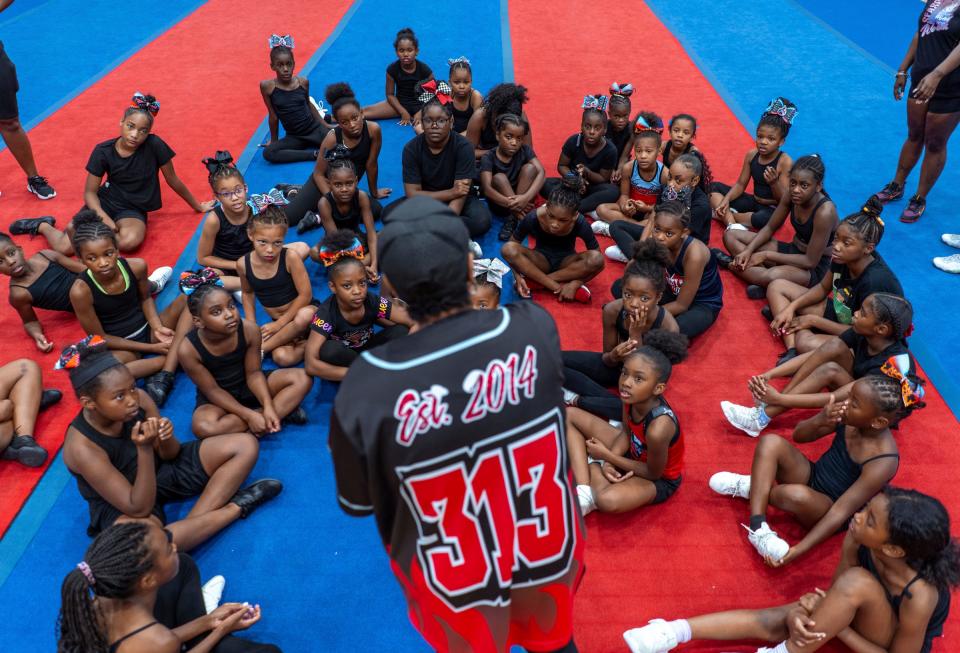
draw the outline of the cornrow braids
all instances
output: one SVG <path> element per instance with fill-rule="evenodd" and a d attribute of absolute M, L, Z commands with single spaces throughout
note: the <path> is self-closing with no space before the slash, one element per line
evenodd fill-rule
<path fill-rule="evenodd" d="M 821 157 L 819 154 L 812 154 L 799 157 L 794 163 L 791 169 L 791 172 L 807 171 L 812 175 L 817 183 L 822 183 L 825 176 L 825 166 Z"/>
<path fill-rule="evenodd" d="M 472 68 L 470 62 L 464 57 L 460 57 L 455 59 L 447 61 L 450 62 L 448 77 L 452 75 L 455 70 L 466 70 L 472 77 Z"/>
<path fill-rule="evenodd" d="M 668 200 L 657 205 L 655 210 L 657 214 L 665 214 L 674 215 L 680 222 L 684 228 L 688 228 L 690 224 L 692 217 L 690 209 L 685 202 L 678 200 Z"/>
<path fill-rule="evenodd" d="M 141 522 L 127 522 L 114 525 L 101 532 L 87 549 L 83 563 L 89 568 L 89 577 L 78 567 L 70 571 L 64 579 L 61 589 L 61 608 L 57 624 L 58 638 L 58 653 L 105 653 L 109 650 L 105 618 L 95 598 L 126 599 L 134 594 L 138 580 L 154 566 L 146 541 L 148 526 Z"/>
<path fill-rule="evenodd" d="M 626 106 L 629 111 L 632 106 L 631 100 L 629 96 L 618 93 L 611 93 L 608 102 L 608 108 L 614 106 Z"/>
<path fill-rule="evenodd" d="M 289 228 L 289 223 L 285 213 L 281 207 L 274 204 L 270 204 L 251 217 L 248 223 L 248 230 L 251 232 L 255 230 L 257 226 L 282 226 L 285 228 Z"/>
<path fill-rule="evenodd" d="M 560 184 L 556 184 L 555 188 L 550 192 L 547 199 L 548 203 L 560 207 L 570 209 L 576 212 L 579 211 L 580 203 L 580 194 L 583 184 L 583 180 L 581 176 L 573 171 L 563 176 Z"/>
<path fill-rule="evenodd" d="M 867 299 L 872 299 L 874 309 L 880 322 L 891 326 L 891 337 L 895 340 L 904 340 L 911 335 L 913 327 L 913 309 L 911 303 L 905 298 L 889 293 L 874 293 Z"/>
<path fill-rule="evenodd" d="M 666 269 L 670 262 L 670 255 L 665 246 L 652 238 L 648 238 L 639 241 L 635 244 L 633 258 L 624 270 L 623 283 L 625 284 L 628 278 L 636 276 L 644 278 L 650 281 L 658 294 L 664 292 L 666 285 Z"/>
<path fill-rule="evenodd" d="M 80 248 L 84 243 L 96 241 L 102 239 L 110 239 L 116 247 L 118 240 L 115 232 L 105 224 L 97 213 L 91 209 L 85 209 L 79 211 L 73 218 L 74 233 L 71 240 L 75 252 L 80 253 Z"/>
<path fill-rule="evenodd" d="M 896 429 L 901 421 L 907 417 L 915 410 L 925 407 L 925 403 L 921 401 L 905 406 L 902 393 L 900 380 L 881 374 L 871 374 L 862 379 L 870 385 L 877 402 L 877 408 L 885 414 L 891 415 L 889 425 L 891 429 Z M 923 385 L 923 380 L 916 375 L 910 374 L 911 380 L 919 385 Z"/>
<path fill-rule="evenodd" d="M 698 150 L 692 150 L 677 157 L 674 162 L 679 162 L 686 167 L 693 171 L 694 175 L 699 176 L 699 182 L 696 188 L 700 188 L 704 193 L 709 195 L 711 185 L 713 181 L 711 169 L 703 153 Z"/>
<path fill-rule="evenodd" d="M 221 285 L 214 282 L 205 283 L 195 288 L 187 298 L 187 308 L 191 315 L 195 317 L 199 317 L 201 309 L 207 297 L 212 294 L 218 291 L 222 291 L 232 298 L 232 295 Z"/>
<path fill-rule="evenodd" d="M 497 133 L 506 125 L 513 125 L 522 128 L 525 136 L 529 133 L 529 125 L 526 119 L 525 119 L 520 115 L 510 113 L 506 113 L 497 117 L 495 124 L 495 130 Z"/>
<path fill-rule="evenodd" d="M 859 212 L 849 215 L 840 222 L 854 231 L 862 238 L 865 243 L 877 246 L 884 235 L 884 223 L 880 216 L 883 210 L 883 204 L 876 195 L 871 195 Z"/>

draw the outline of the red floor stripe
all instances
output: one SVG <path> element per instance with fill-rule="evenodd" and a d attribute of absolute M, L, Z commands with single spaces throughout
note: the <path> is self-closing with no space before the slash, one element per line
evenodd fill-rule
<path fill-rule="evenodd" d="M 781 348 L 767 335 L 758 304 L 745 299 L 742 283 L 724 272 L 726 306 L 715 326 L 694 344 L 689 361 L 676 368 L 667 395 L 679 413 L 687 440 L 687 468 L 683 486 L 667 504 L 624 516 L 596 515 L 588 518 L 587 574 L 578 596 L 575 633 L 582 651 L 624 651 L 620 633 L 656 617 L 674 618 L 734 607 L 765 606 L 791 601 L 815 586 L 827 587 L 837 559 L 839 536 L 784 570 L 768 570 L 746 541 L 739 523 L 747 519 L 747 504 L 714 496 L 706 484 L 711 473 L 723 469 L 748 473 L 754 444 L 727 425 L 718 407 L 721 399 L 749 401 L 744 381 L 751 375 L 768 368 Z M 536 150 L 552 174 L 562 140 L 578 130 L 582 95 L 606 90 L 612 80 L 634 83 L 633 110 L 650 109 L 667 119 L 676 112 L 690 112 L 700 120 L 697 144 L 706 153 L 718 179 L 733 180 L 752 139 L 669 31 L 642 2 L 586 10 L 575 3 L 554 3 L 546 13 L 540 1 L 510 0 L 510 19 L 516 82 L 528 86 Z M 930 387 L 928 408 L 906 422 L 898 436 L 904 456 L 896 483 L 934 494 L 960 515 L 960 497 L 946 461 L 957 459 L 957 442 L 939 436 L 957 432 L 957 424 L 936 391 Z M 540 297 L 557 320 L 565 348 L 600 350 L 600 305 L 608 299 L 609 284 L 623 269 L 614 263 L 595 281 L 593 306 L 559 305 L 548 297 Z M 753 651 L 757 646 L 696 644 L 681 650 L 714 651 Z M 803 534 L 793 522 L 773 520 L 790 542 L 796 543 Z M 771 432 L 787 434 L 796 419 L 776 422 Z M 805 447 L 805 454 L 815 458 L 826 444 Z M 955 622 L 947 626 L 947 636 L 956 639 L 960 632 Z M 714 231 L 713 244 L 720 244 L 720 232 Z M 939 651 L 951 649 L 941 642 Z"/>
<path fill-rule="evenodd" d="M 18 217 L 52 214 L 64 225 L 83 203 L 84 166 L 94 145 L 117 134 L 121 113 L 135 90 L 156 94 L 162 105 L 154 129 L 178 154 L 174 160 L 178 174 L 200 199 L 210 196 L 201 159 L 219 149 L 228 149 L 238 157 L 265 114 L 257 82 L 270 76 L 267 41 L 271 31 L 294 31 L 298 64 L 303 65 L 328 36 L 351 4 L 351 0 L 332 0 L 321 3 L 295 0 L 284 5 L 283 14 L 297 17 L 295 24 L 278 23 L 276 6 L 255 0 L 211 0 L 33 129 L 29 135 L 41 172 L 49 177 L 59 196 L 41 204 L 19 186 L 23 175 L 7 149 L 0 156 L 0 179 L 18 181 L 6 183 L 0 201 L 0 231 Z M 40 355 L 22 329 L 17 315 L 3 302 L 0 326 L 8 335 L 9 357 L 26 356 L 37 360 L 44 370 L 45 386 L 63 389 L 66 398 L 58 407 L 41 416 L 37 429 L 39 442 L 54 454 L 60 447 L 66 427 L 78 409 L 64 374 L 52 372 L 56 354 Z M 148 239 L 137 255 L 146 258 L 152 267 L 174 264 L 201 219 L 162 183 L 165 208 L 151 215 Z M 0 534 L 4 533 L 45 470 L 26 470 L 14 463 L 0 463 Z M 47 334 L 59 347 L 83 335 L 73 317 L 44 312 L 41 316 Z M 30 254 L 45 245 L 43 239 L 16 238 Z"/>

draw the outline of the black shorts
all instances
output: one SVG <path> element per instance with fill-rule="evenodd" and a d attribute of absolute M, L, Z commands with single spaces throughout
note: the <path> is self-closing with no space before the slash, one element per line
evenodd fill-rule
<path fill-rule="evenodd" d="M 653 481 L 655 488 L 656 494 L 652 504 L 656 504 L 663 503 L 673 495 L 680 486 L 682 481 L 682 476 L 675 479 L 665 479 L 663 478 Z"/>
<path fill-rule="evenodd" d="M 809 278 L 807 284 L 808 288 L 815 286 L 822 280 L 823 276 L 830 267 L 831 259 L 829 255 L 821 258 L 816 267 L 809 271 Z M 785 243 L 777 240 L 777 252 L 783 254 L 805 254 L 801 251 L 792 243 Z"/>
<path fill-rule="evenodd" d="M 537 247 L 532 250 L 544 256 L 548 262 L 549 268 L 548 273 L 554 272 L 560 268 L 565 259 L 576 254 L 576 251 L 570 250 L 557 250 L 546 248 Z"/>
<path fill-rule="evenodd" d="M 249 388 L 245 382 L 241 387 L 227 388 L 223 388 L 242 405 L 247 408 L 254 410 L 260 410 L 262 406 L 259 401 Z M 201 406 L 214 403 L 206 398 L 198 389 L 196 393 L 196 399 L 195 410 Z M 268 378 L 275 370 L 264 371 L 265 378 Z"/>
<path fill-rule="evenodd" d="M 731 208 L 740 213 L 751 213 L 751 226 L 756 230 L 762 229 L 770 220 L 776 207 L 762 204 L 757 201 L 755 196 L 749 193 L 744 192 L 729 204 Z M 718 193 L 724 196 L 732 187 L 721 182 L 713 181 L 710 189 L 712 193 Z"/>
<path fill-rule="evenodd" d="M 143 328 L 139 330 L 135 330 L 133 334 L 121 336 L 124 339 L 145 344 L 150 344 L 152 341 L 152 329 L 148 324 L 143 326 Z"/>
<path fill-rule="evenodd" d="M 116 202 L 112 200 L 103 193 L 109 182 L 98 190 L 98 195 L 103 211 L 115 221 L 130 218 L 136 219 L 146 223 L 148 214 L 143 210 Z"/>
<path fill-rule="evenodd" d="M 8 56 L 0 42 L 0 119 L 5 120 L 18 118 L 19 114 L 17 99 L 17 94 L 19 90 L 19 86 L 15 66 Z"/>
<path fill-rule="evenodd" d="M 196 440 L 181 444 L 181 451 L 174 460 L 161 462 L 156 469 L 156 502 L 151 512 L 165 525 L 166 518 L 163 508 L 164 504 L 175 501 L 180 501 L 197 496 L 203 492 L 209 480 L 209 476 L 204 469 L 200 457 L 201 441 Z M 87 531 L 89 536 L 95 536 L 115 522 L 124 513 L 102 499 L 89 501 L 90 521 Z"/>
<path fill-rule="evenodd" d="M 938 91 L 929 99 L 927 109 L 928 113 L 941 114 L 947 114 L 960 112 L 960 95 L 952 94 L 942 94 Z M 912 81 L 908 94 L 905 96 L 911 98 L 915 89 L 915 85 Z"/>

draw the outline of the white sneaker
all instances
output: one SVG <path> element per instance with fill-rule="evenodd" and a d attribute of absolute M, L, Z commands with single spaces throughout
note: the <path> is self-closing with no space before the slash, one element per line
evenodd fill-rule
<path fill-rule="evenodd" d="M 653 619 L 646 626 L 628 630 L 623 633 L 623 637 L 632 653 L 666 653 L 678 645 L 676 636 L 672 628 L 662 619 Z"/>
<path fill-rule="evenodd" d="M 154 284 L 155 288 L 154 294 L 159 294 L 163 289 L 172 276 L 173 272 L 172 267 L 166 266 L 155 269 L 153 273 L 149 275 L 148 280 Z"/>
<path fill-rule="evenodd" d="M 310 96 L 309 99 L 311 103 L 317 110 L 321 118 L 326 118 L 327 111 L 323 104 L 322 100 L 318 100 Z"/>
<path fill-rule="evenodd" d="M 225 578 L 221 575 L 216 575 L 210 579 L 202 586 L 201 590 L 205 608 L 207 614 L 213 612 L 219 605 L 225 585 Z"/>
<path fill-rule="evenodd" d="M 625 256 L 619 247 L 615 245 L 609 247 L 604 250 L 604 255 L 609 259 L 623 263 L 628 263 L 629 259 Z"/>
<path fill-rule="evenodd" d="M 761 424 L 759 415 L 760 409 L 757 407 L 749 407 L 737 405 L 727 401 L 722 401 L 721 406 L 723 413 L 730 424 L 743 431 L 748 435 L 756 438 L 767 425 Z"/>
<path fill-rule="evenodd" d="M 960 273 L 960 254 L 955 254 L 945 257 L 936 257 L 932 259 L 934 266 L 943 271 L 956 274 Z"/>
<path fill-rule="evenodd" d="M 788 543 L 780 537 L 764 522 L 758 530 L 752 532 L 748 526 L 741 524 L 748 532 L 748 540 L 762 557 L 779 561 L 786 555 L 790 548 Z"/>
<path fill-rule="evenodd" d="M 562 388 L 563 396 L 563 400 L 566 405 L 570 406 L 574 404 L 579 397 L 577 394 L 565 388 Z"/>
<path fill-rule="evenodd" d="M 242 307 L 242 290 L 236 290 L 232 293 L 236 305 Z"/>
<path fill-rule="evenodd" d="M 730 224 L 726 226 L 726 231 L 750 231 L 746 226 L 736 222 Z"/>
<path fill-rule="evenodd" d="M 594 234 L 610 237 L 610 224 L 604 221 L 596 220 L 591 224 L 591 228 Z"/>
<path fill-rule="evenodd" d="M 598 220 L 598 216 L 595 210 L 593 211 L 587 212 L 583 214 L 583 215 L 591 220 L 595 220 L 594 221 Z"/>
<path fill-rule="evenodd" d="M 748 499 L 751 485 L 751 476 L 739 474 L 724 471 L 716 473 L 709 479 L 709 485 L 712 490 L 719 494 L 737 498 Z"/>
<path fill-rule="evenodd" d="M 593 493 L 591 487 L 588 485 L 577 485 L 576 487 L 580 508 L 583 516 L 587 516 L 591 512 L 596 509 L 596 505 Z"/>
<path fill-rule="evenodd" d="M 481 246 L 476 241 L 470 240 L 469 243 L 469 247 L 475 258 L 478 259 L 483 257 L 483 252 Z"/>
<path fill-rule="evenodd" d="M 941 238 L 944 243 L 952 247 L 956 248 L 960 248 L 960 234 L 942 234 Z"/>

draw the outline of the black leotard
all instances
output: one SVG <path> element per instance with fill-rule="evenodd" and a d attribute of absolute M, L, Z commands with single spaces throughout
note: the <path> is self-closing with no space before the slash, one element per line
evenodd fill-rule
<path fill-rule="evenodd" d="M 780 159 L 783 155 L 783 151 L 779 151 L 774 159 L 765 165 L 759 162 L 760 155 L 758 151 L 750 162 L 750 172 L 754 184 L 753 195 L 757 198 L 771 200 L 773 199 L 773 193 L 771 187 L 766 181 L 764 177 L 764 170 L 768 167 L 772 167 L 776 168 Z"/>
<path fill-rule="evenodd" d="M 300 136 L 307 134 L 314 128 L 316 121 L 309 107 L 309 97 L 307 91 L 301 84 L 295 88 L 287 91 L 276 86 L 269 96 L 276 115 L 287 135 Z"/>
<path fill-rule="evenodd" d="M 49 261 L 47 267 L 36 280 L 27 286 L 11 282 L 11 287 L 22 287 L 32 296 L 34 306 L 41 309 L 74 312 L 69 296 L 70 288 L 78 276 L 40 251 L 39 254 Z"/>
<path fill-rule="evenodd" d="M 350 205 L 350 211 L 346 214 L 341 213 L 331 192 L 324 195 L 331 208 L 331 216 L 338 230 L 343 229 L 348 229 L 360 234 L 362 222 L 362 216 L 359 201 L 359 190 L 354 195 Z"/>
<path fill-rule="evenodd" d="M 233 224 L 227 218 L 221 206 L 216 206 L 214 211 L 219 221 L 219 229 L 214 241 L 212 252 L 213 256 L 233 261 L 237 260 L 251 251 L 253 247 L 252 242 L 248 236 L 249 208 L 248 209 L 248 220 L 240 225 Z"/>
<path fill-rule="evenodd" d="M 119 649 L 120 645 L 122 642 L 159 623 L 156 620 L 134 630 L 120 638 L 110 645 L 109 649 L 110 653 L 116 653 Z"/>
<path fill-rule="evenodd" d="M 372 147 L 372 141 L 366 121 L 364 122 L 359 142 L 353 147 L 347 147 L 350 153 L 349 158 L 353 163 L 358 177 L 358 181 L 363 178 L 366 171 L 366 167 Z M 343 134 L 342 127 L 337 126 L 333 129 L 337 143 L 346 146 L 343 141 Z"/>
<path fill-rule="evenodd" d="M 127 282 L 126 288 L 119 294 L 108 294 L 103 291 L 98 282 L 94 279 L 91 271 L 87 270 L 79 276 L 91 289 L 93 307 L 105 334 L 119 337 L 130 338 L 135 335 L 142 336 L 147 328 L 147 321 L 142 309 L 138 287 L 138 280 L 126 259 L 121 257 L 117 259 L 122 273 L 126 272 Z"/>
<path fill-rule="evenodd" d="M 469 104 L 467 109 L 462 111 L 456 108 L 456 106 L 451 102 L 449 106 L 451 109 L 453 115 L 454 123 L 453 131 L 460 133 L 462 133 L 466 131 L 469 121 L 475 110 L 471 103 Z"/>
<path fill-rule="evenodd" d="M 286 260 L 287 252 L 286 248 L 282 248 L 280 255 L 276 272 L 272 278 L 266 279 L 259 278 L 254 275 L 250 252 L 244 256 L 246 277 L 256 297 L 264 307 L 272 308 L 286 305 L 293 301 L 298 295 L 295 283 L 287 268 Z"/>
<path fill-rule="evenodd" d="M 899 454 L 895 453 L 880 454 L 869 458 L 860 463 L 855 462 L 850 456 L 846 446 L 845 425 L 841 424 L 837 427 L 831 447 L 811 466 L 811 472 L 808 484 L 811 488 L 830 497 L 833 502 L 837 501 L 859 478 L 865 465 L 875 460 L 885 458 L 899 458 Z"/>
<path fill-rule="evenodd" d="M 615 326 L 621 343 L 629 339 L 629 332 L 625 325 L 626 316 L 626 312 L 623 308 L 617 315 Z M 664 317 L 666 311 L 662 306 L 658 306 L 657 309 L 658 310 L 657 315 L 650 329 L 652 330 L 661 328 Z"/>
<path fill-rule="evenodd" d="M 796 235 L 796 239 L 808 246 L 813 234 L 814 228 L 814 219 L 821 206 L 827 202 L 833 201 L 828 196 L 824 195 L 816 204 L 805 222 L 800 222 L 795 213 L 795 206 L 791 203 L 790 207 L 789 218 Z M 830 256 L 829 247 L 833 240 L 835 230 L 832 230 L 827 243 L 826 256 Z"/>
<path fill-rule="evenodd" d="M 196 329 L 189 332 L 186 337 L 199 355 L 204 366 L 210 373 L 219 386 L 243 404 L 252 396 L 246 382 L 245 359 L 247 348 L 243 323 L 241 322 L 238 328 L 237 345 L 235 349 L 223 355 L 215 355 L 205 347 Z M 198 405 L 204 403 L 210 403 L 208 398 L 197 388 L 196 397 Z"/>

